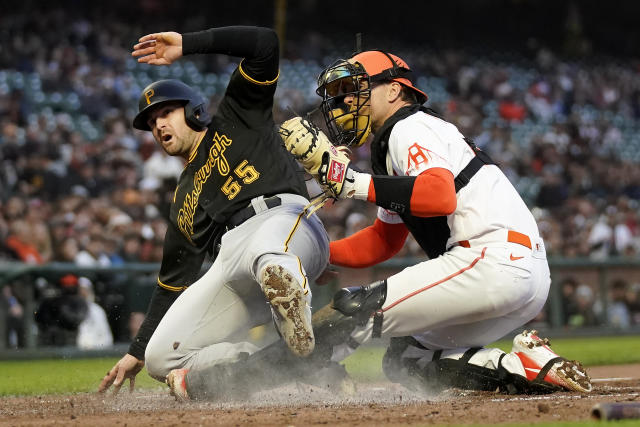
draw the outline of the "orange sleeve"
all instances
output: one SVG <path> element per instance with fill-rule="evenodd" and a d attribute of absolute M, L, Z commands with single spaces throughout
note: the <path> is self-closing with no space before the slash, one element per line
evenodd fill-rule
<path fill-rule="evenodd" d="M 402 248 L 409 232 L 404 223 L 394 224 L 386 223 L 377 218 L 373 225 L 369 226 L 346 238 L 330 242 L 330 263 L 335 265 L 353 268 L 361 268 L 373 266 L 392 257 Z"/>
<path fill-rule="evenodd" d="M 454 178 L 452 173 L 448 170 L 443 168 L 432 168 L 423 172 L 415 178 L 412 189 L 409 203 L 411 216 L 424 217 L 444 216 L 452 214 L 455 210 L 457 206 Z M 368 199 L 369 202 L 376 203 L 376 191 L 374 183 L 376 179 L 372 179 L 369 186 Z"/>

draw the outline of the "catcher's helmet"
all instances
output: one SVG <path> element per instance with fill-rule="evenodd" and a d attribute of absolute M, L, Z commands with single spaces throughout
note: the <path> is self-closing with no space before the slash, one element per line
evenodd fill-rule
<path fill-rule="evenodd" d="M 397 56 L 383 51 L 376 50 L 362 52 L 352 57 L 350 61 L 360 63 L 366 70 L 371 82 L 386 81 L 395 81 L 411 89 L 415 92 L 419 103 L 422 104 L 429 98 L 426 94 L 414 86 L 411 80 L 411 70 L 404 60 Z"/>
<path fill-rule="evenodd" d="M 364 107 L 369 105 L 372 84 L 378 82 L 395 81 L 415 92 L 418 103 L 423 104 L 427 99 L 427 95 L 413 85 L 410 79 L 411 71 L 408 66 L 401 58 L 383 51 L 364 51 L 347 60 L 339 60 L 324 70 L 319 76 L 317 94 L 323 97 L 321 109 L 324 116 L 331 139 L 339 144 L 346 145 L 358 146 L 365 142 L 370 133 L 370 115 Z M 347 106 L 344 101 L 346 96 L 351 96 L 356 101 Z"/>
<path fill-rule="evenodd" d="M 172 101 L 183 101 L 185 110 L 185 119 L 187 124 L 193 129 L 197 131 L 201 131 L 205 129 L 211 120 L 207 110 L 207 104 L 204 98 L 196 91 L 181 81 L 173 79 L 157 81 L 147 86 L 143 91 L 139 100 L 139 111 L 133 121 L 133 126 L 138 129 L 150 131 L 147 121 L 147 116 L 150 110 L 165 102 Z"/>

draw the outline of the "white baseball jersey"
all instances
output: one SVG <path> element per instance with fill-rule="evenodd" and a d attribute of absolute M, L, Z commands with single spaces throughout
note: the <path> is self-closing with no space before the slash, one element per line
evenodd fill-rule
<path fill-rule="evenodd" d="M 543 243 L 540 238 L 535 220 L 516 190 L 496 165 L 484 165 L 457 194 L 457 208 L 446 218 L 451 234 L 447 242 L 447 251 L 440 256 L 407 268 L 387 279 L 387 297 L 383 307 L 382 337 L 411 336 L 429 350 L 447 350 L 446 357 L 459 358 L 468 347 L 484 347 L 520 327 L 537 315 L 546 301 L 550 284 L 550 275 Z M 390 134 L 386 161 L 388 175 L 416 176 L 431 168 L 445 168 L 456 177 L 475 155 L 455 126 L 443 120 L 420 111 L 395 123 Z M 473 357 L 471 363 L 495 370 L 502 351 L 482 350 Z M 372 320 L 351 335 L 356 341 L 362 343 L 371 339 Z M 396 213 L 380 208 L 378 218 L 386 223 L 398 223 L 403 221 Z M 522 375 L 524 371 L 516 356 L 507 357 L 502 362 L 511 371 Z M 340 360 L 350 352 L 347 345 L 334 348 L 333 360 Z M 424 354 L 425 363 L 430 360 L 431 354 Z"/>
<path fill-rule="evenodd" d="M 467 185 L 457 193 L 457 209 L 447 219 L 451 234 L 447 247 L 463 240 L 471 240 L 494 230 L 505 229 L 516 230 L 531 237 L 538 237 L 538 230 L 533 216 L 513 186 L 496 165 L 486 165 L 480 169 Z M 396 124 L 391 132 L 387 160 L 387 168 L 389 175 L 405 176 L 416 176 L 431 168 L 443 168 L 449 170 L 455 178 L 475 155 L 465 140 L 463 136 L 454 125 L 424 112 L 417 112 Z M 384 212 L 379 214 L 381 220 L 389 222 L 388 216 Z"/>

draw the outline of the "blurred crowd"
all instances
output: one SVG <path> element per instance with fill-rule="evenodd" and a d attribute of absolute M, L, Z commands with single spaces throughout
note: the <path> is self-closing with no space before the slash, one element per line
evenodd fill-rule
<path fill-rule="evenodd" d="M 68 262 L 84 267 L 109 267 L 131 262 L 160 262 L 168 209 L 183 161 L 164 155 L 148 132 L 134 131 L 130 124 L 141 88 L 128 65 L 130 44 L 142 33 L 137 26 L 116 19 L 78 18 L 62 13 L 46 13 L 35 10 L 27 16 L 6 14 L 0 18 L 3 30 L 0 45 L 0 261 L 18 261 L 29 264 Z M 519 190 L 535 214 L 550 256 L 604 258 L 612 256 L 636 258 L 640 248 L 640 61 L 594 56 L 585 59 L 565 58 L 543 46 L 531 45 L 525 53 L 446 49 L 437 51 L 409 45 L 394 51 L 412 65 L 419 86 L 431 96 L 427 105 L 440 113 L 491 155 Z M 65 276 L 40 278 L 38 302 L 87 289 L 106 312 L 115 340 L 128 340 L 134 327 L 123 316 L 122 290 L 128 280 L 118 275 L 81 280 Z M 305 40 L 287 40 L 283 64 L 305 63 L 310 71 L 319 72 L 329 56 L 348 57 L 349 51 L 332 50 L 331 34 L 310 33 Z M 344 237 L 373 222 L 375 208 L 356 201 L 340 201 L 319 211 L 333 239 Z M 296 112 L 309 112 L 318 105 L 313 78 L 295 78 L 284 72 L 277 93 L 275 116 L 280 121 Z M 588 292 L 575 283 L 568 297 L 566 325 L 602 323 L 610 313 L 593 306 L 593 315 L 581 309 L 580 297 Z M 11 345 L 20 345 L 20 293 L 15 283 L 2 289 Z M 624 284 L 610 306 L 626 305 L 626 314 L 616 315 L 620 325 L 638 324 L 638 285 Z M 226 76 L 233 61 L 193 62 L 203 72 Z M 368 169 L 368 148 L 353 151 L 353 160 L 363 169 Z M 425 257 L 410 237 L 400 256 Z M 221 93 L 210 93 L 211 109 L 215 109 Z M 132 324 L 138 324 L 140 310 L 136 310 Z"/>
<path fill-rule="evenodd" d="M 622 329 L 627 329 L 632 326 L 640 325 L 640 283 L 630 283 L 622 279 L 616 279 L 609 284 L 605 298 L 599 297 L 600 290 L 588 284 L 580 282 L 573 277 L 569 276 L 562 280 L 561 285 L 563 324 L 569 327 L 576 327 L 608 325 Z"/>

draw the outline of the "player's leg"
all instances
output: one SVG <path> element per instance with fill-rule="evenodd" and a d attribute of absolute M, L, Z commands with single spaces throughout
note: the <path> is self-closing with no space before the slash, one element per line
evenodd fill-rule
<path fill-rule="evenodd" d="M 223 398 L 245 398 L 253 392 L 271 388 L 294 381 L 315 385 L 325 390 L 330 389 L 336 393 L 353 393 L 355 387 L 342 364 L 330 361 L 332 344 L 339 342 L 344 335 L 334 327 L 336 322 L 346 318 L 327 305 L 313 314 L 313 324 L 318 333 L 318 339 L 316 347 L 312 354 L 307 357 L 302 358 L 292 353 L 283 340 L 278 340 L 252 354 L 244 354 L 237 362 L 217 364 L 208 368 L 190 371 L 184 378 L 184 384 L 179 388 L 180 394 L 196 400 L 207 400 Z"/>
<path fill-rule="evenodd" d="M 283 338 L 293 353 L 299 356 L 307 356 L 314 348 L 314 337 L 311 322 L 311 291 L 309 282 L 319 275 L 326 266 L 328 257 L 328 239 L 321 222 L 315 215 L 308 219 L 304 211 L 304 199 L 294 195 L 293 203 L 289 203 L 288 196 L 280 195 L 285 200 L 282 206 L 274 208 L 251 220 L 251 236 L 247 237 L 249 241 L 247 249 L 253 262 L 251 269 L 271 306 L 275 323 Z"/>
<path fill-rule="evenodd" d="M 407 380 L 407 374 L 429 388 L 448 386 L 487 390 L 499 388 L 510 393 L 519 392 L 527 393 L 548 392 L 561 388 L 583 392 L 591 389 L 589 378 L 580 364 L 574 361 L 567 361 L 557 355 L 536 336 L 526 332 L 515 337 L 513 351 L 506 354 L 498 349 L 486 349 L 481 346 L 495 341 L 511 331 L 517 329 L 537 315 L 546 301 L 550 281 L 548 267 L 543 255 L 534 251 L 532 257 L 517 267 L 493 259 L 495 268 L 505 271 L 507 276 L 501 279 L 515 289 L 522 287 L 531 290 L 521 295 L 520 303 L 511 303 L 511 312 L 503 313 L 505 305 L 496 304 L 495 316 L 476 316 L 478 320 L 469 322 L 463 315 L 458 322 L 446 322 L 399 341 L 407 344 L 406 348 L 391 345 L 385 358 L 385 372 L 391 377 L 403 377 Z M 508 288 L 500 291 L 500 287 L 486 286 L 486 299 L 494 301 L 500 292 L 509 292 Z M 490 248 L 499 256 L 501 248 Z M 471 292 L 469 298 L 480 298 Z M 517 297 L 517 290 L 511 298 Z"/>
<path fill-rule="evenodd" d="M 446 350 L 431 350 L 423 346 L 413 337 L 403 337 L 393 338 L 383 360 L 383 370 L 389 379 L 415 388 L 437 392 L 443 388 L 454 387 L 476 390 L 500 390 L 509 394 L 520 393 L 546 393 L 564 389 L 572 391 L 587 392 L 591 390 L 590 378 L 579 362 L 567 360 L 559 356 L 551 350 L 548 340 L 537 337 L 536 331 L 525 331 L 514 338 L 511 352 L 507 353 L 497 348 L 469 347 Z"/>
<path fill-rule="evenodd" d="M 499 320 L 505 325 L 502 331 L 494 328 L 474 335 L 464 334 L 465 329 L 460 326 L 460 335 L 453 335 L 448 342 L 439 342 L 440 348 L 452 348 L 460 346 L 479 346 L 496 340 L 509 330 L 506 321 L 513 321 L 513 329 L 529 320 L 539 311 L 547 295 L 550 281 L 547 268 L 539 273 L 533 274 L 538 268 L 531 256 L 524 260 L 516 267 L 505 265 L 505 254 L 508 263 L 509 253 L 504 243 L 478 248 L 455 248 L 438 257 L 407 268 L 387 279 L 386 299 L 380 309 L 379 318 L 372 317 L 366 324 L 353 332 L 352 337 L 360 344 L 370 339 L 377 320 L 382 337 L 417 335 L 442 328 L 474 324 L 491 319 Z M 514 318 L 514 312 L 523 314 Z"/>
<path fill-rule="evenodd" d="M 438 303 L 428 307 L 410 307 L 419 312 L 417 325 L 405 326 L 401 319 L 406 313 L 395 311 L 395 315 L 402 314 L 399 319 L 385 317 L 384 308 L 388 306 L 389 299 L 387 294 L 389 288 L 386 281 L 381 281 L 374 284 L 341 290 L 335 296 L 331 307 L 325 307 L 314 315 L 314 329 L 319 343 L 311 359 L 324 365 L 332 360 L 340 360 L 348 355 L 361 343 L 377 334 L 391 336 L 395 333 L 402 335 L 407 333 L 407 327 L 424 331 L 425 325 L 418 322 L 430 322 L 429 313 L 442 308 Z M 445 324 L 444 320 L 452 316 L 469 317 L 469 308 L 459 309 L 461 298 L 449 301 L 439 300 L 440 304 L 446 304 L 452 308 L 446 316 L 441 314 L 439 321 Z M 398 288 L 394 295 L 404 292 L 411 297 L 419 292 L 406 286 L 407 276 L 395 280 Z M 262 357 L 259 352 L 247 360 L 237 372 L 246 371 L 252 366 L 252 362 L 257 361 Z M 475 257 L 456 262 L 456 271 L 465 270 L 459 264 L 463 263 L 476 264 Z M 423 272 L 410 272 L 412 277 L 418 277 L 422 281 L 427 275 Z M 452 274 L 448 271 L 439 273 L 443 277 L 448 277 Z M 509 304 L 513 304 L 514 297 L 510 297 Z M 454 293 L 465 294 L 454 288 Z M 517 322 L 510 330 L 522 324 Z M 489 311 L 486 307 L 481 311 Z M 488 291 L 486 286 L 483 292 Z M 432 266 L 431 271 L 436 269 Z M 474 296 L 479 299 L 480 295 Z"/>
<path fill-rule="evenodd" d="M 197 281 L 182 293 L 166 313 L 153 335 L 147 347 L 145 358 L 147 369 L 151 376 L 162 381 L 172 369 L 200 369 L 224 361 L 236 360 L 240 353 L 251 353 L 259 349 L 247 339 L 250 328 L 270 321 L 270 313 L 264 303 L 264 298 L 261 292 L 253 286 L 238 286 L 244 280 L 240 277 L 232 278 L 220 255 L 213 266 Z M 252 282 L 247 274 L 244 282 Z M 223 246 L 221 254 L 226 250 Z"/>
<path fill-rule="evenodd" d="M 237 363 L 223 363 L 200 369 L 193 369 L 176 380 L 183 381 L 184 394 L 196 399 L 213 398 L 223 395 L 244 393 L 249 383 L 252 391 L 271 386 L 287 381 L 306 378 L 323 373 L 332 381 L 345 375 L 344 370 L 324 364 L 310 368 L 310 358 L 302 359 L 298 356 L 307 351 L 309 347 L 303 349 L 295 339 L 303 334 L 312 334 L 309 280 L 315 279 L 326 267 L 328 256 L 328 238 L 321 222 L 315 215 L 308 219 L 303 211 L 304 199 L 294 195 L 295 203 L 285 203 L 281 206 L 261 213 L 243 223 L 242 227 L 234 229 L 225 234 L 219 259 L 228 269 L 238 272 L 237 276 L 229 276 L 230 287 L 241 294 L 263 290 L 262 305 L 266 310 L 265 295 L 273 308 L 275 322 L 284 338 L 283 342 L 275 342 L 254 354 L 247 351 Z M 243 273 L 251 277 L 253 285 L 247 285 Z M 286 291 L 283 296 L 277 293 L 282 288 Z M 291 312 L 292 307 L 306 309 Z M 269 293 L 273 290 L 275 298 L 269 298 Z M 289 196 L 279 195 L 287 202 Z M 235 251 L 228 249 L 238 246 Z M 243 255 L 233 257 L 234 253 Z"/>

